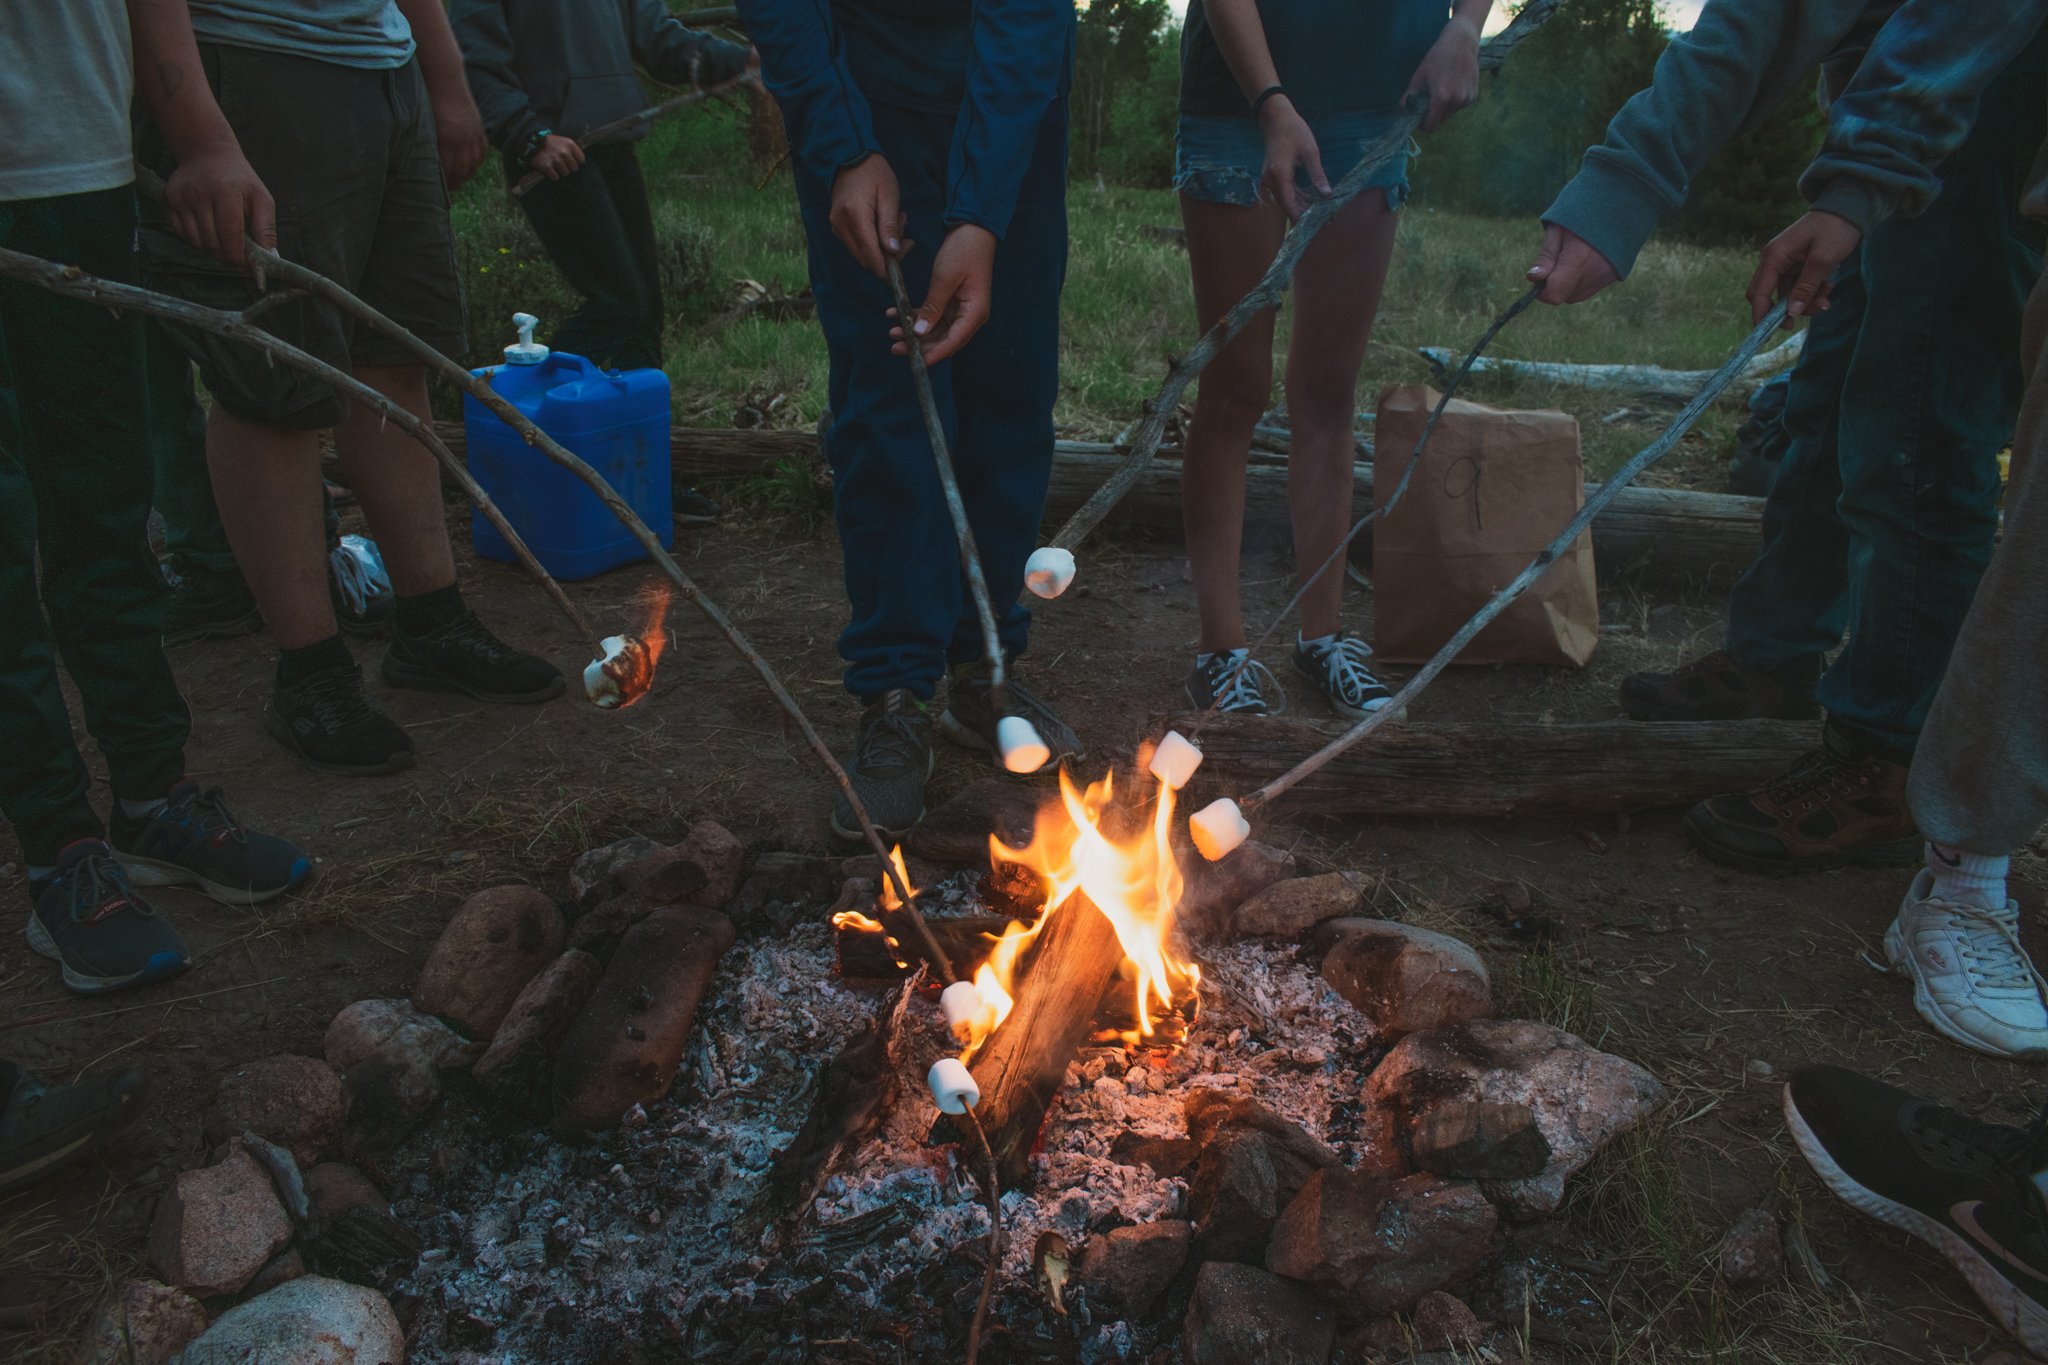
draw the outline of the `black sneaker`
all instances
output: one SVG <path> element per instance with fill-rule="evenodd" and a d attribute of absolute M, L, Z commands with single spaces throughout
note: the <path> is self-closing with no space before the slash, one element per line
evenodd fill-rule
<path fill-rule="evenodd" d="M 382 675 L 390 686 L 420 690 L 463 693 L 482 701 L 510 703 L 539 703 L 560 695 L 566 686 L 561 671 L 537 656 L 510 647 L 491 633 L 472 610 L 464 608 L 458 616 L 438 629 L 422 635 L 410 635 L 401 624 L 394 627 L 393 638 L 383 660 Z"/>
<path fill-rule="evenodd" d="M 247 829 L 230 814 L 219 789 L 204 790 L 188 779 L 174 786 L 163 809 L 148 817 L 127 817 L 117 808 L 111 824 L 111 842 L 135 884 L 143 886 L 195 884 L 208 896 L 223 903 L 249 905 L 269 900 L 302 884 L 311 871 L 311 860 L 298 847 L 283 839 Z"/>
<path fill-rule="evenodd" d="M 25 932 L 33 950 L 60 963 L 66 987 L 78 993 L 102 993 L 177 976 L 189 967 L 188 951 L 181 937 L 134 889 L 125 870 L 104 840 L 77 840 L 61 852 L 54 875 L 31 888 L 35 903 Z"/>
<path fill-rule="evenodd" d="M 1001 761 L 997 730 L 1001 717 L 995 709 L 986 663 L 976 662 L 955 666 L 949 679 L 946 709 L 938 721 L 938 732 L 952 743 L 985 753 Z M 1050 753 L 1044 768 L 1050 771 L 1066 760 L 1083 758 L 1086 754 L 1075 732 L 1042 700 L 1012 676 L 1007 679 L 1008 713 L 1029 719 Z"/>
<path fill-rule="evenodd" d="M 315 770 L 351 775 L 376 775 L 400 771 L 414 762 L 414 745 L 402 729 L 368 701 L 359 669 L 352 663 L 322 670 L 292 686 L 277 686 L 264 719 L 267 731 Z"/>
<path fill-rule="evenodd" d="M 692 486 L 683 490 L 675 496 L 673 510 L 674 519 L 677 525 L 698 526 L 713 524 L 722 514 L 722 505 Z"/>
<path fill-rule="evenodd" d="M 1277 714 L 1284 710 L 1284 692 L 1268 667 L 1251 657 L 1248 648 L 1199 653 L 1183 685 L 1191 702 L 1200 711 L 1216 710 L 1220 713 L 1263 716 Z"/>
<path fill-rule="evenodd" d="M 1373 652 L 1363 640 L 1348 633 L 1312 641 L 1297 639 L 1292 656 L 1295 670 L 1312 684 L 1338 715 L 1357 722 L 1392 703 L 1392 692 L 1369 670 Z"/>
<path fill-rule="evenodd" d="M 240 571 L 203 569 L 169 558 L 159 567 L 171 593 L 165 621 L 164 642 L 168 647 L 207 639 L 237 638 L 260 629 L 263 618 Z"/>
<path fill-rule="evenodd" d="M 1666 672 L 1639 672 L 1625 677 L 1618 692 L 1621 705 L 1630 718 L 1647 722 L 1701 722 L 1747 719 L 1807 719 L 1820 714 L 1815 694 L 1822 663 L 1819 655 L 1807 655 L 1770 671 L 1746 668 L 1724 650 L 1716 650 Z"/>
<path fill-rule="evenodd" d="M 845 769 L 874 826 L 885 839 L 901 840 L 922 820 L 925 810 L 923 791 L 936 762 L 931 736 L 931 722 L 926 706 L 906 690 L 896 689 L 869 703 L 864 711 L 854 754 Z M 843 792 L 836 800 L 830 824 L 834 833 L 845 840 L 861 840 L 865 837 Z"/>
<path fill-rule="evenodd" d="M 395 595 L 374 540 L 355 534 L 342 536 L 328 554 L 328 577 L 332 609 L 341 631 L 360 636 L 388 635 L 395 612 Z"/>
<path fill-rule="evenodd" d="M 71 1085 L 46 1086 L 21 1074 L 9 1093 L 0 1096 L 0 1192 L 23 1185 L 87 1154 L 140 1113 L 148 1090 L 142 1075 L 127 1069 L 110 1078 Z"/>
<path fill-rule="evenodd" d="M 2048 1353 L 2048 1213 L 2030 1172 L 2040 1163 L 2033 1135 L 2018 1128 L 1985 1123 L 1841 1068 L 1824 1066 L 1800 1070 L 1784 1089 L 1783 1112 L 1801 1152 L 1828 1189 L 1856 1209 L 1935 1247 L 1961 1272 L 1997 1322 L 2034 1354 Z"/>

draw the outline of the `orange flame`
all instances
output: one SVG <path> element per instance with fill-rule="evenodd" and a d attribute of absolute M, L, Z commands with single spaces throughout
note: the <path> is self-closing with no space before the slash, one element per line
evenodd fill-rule
<path fill-rule="evenodd" d="M 619 655 L 605 664 L 603 671 L 617 683 L 621 706 L 630 706 L 643 698 L 651 691 L 660 659 L 665 651 L 668 638 L 665 622 L 671 598 L 670 586 L 665 582 L 656 581 L 647 592 L 648 612 L 640 631 L 625 636 L 626 645 Z"/>
<path fill-rule="evenodd" d="M 889 860 L 901 882 L 913 897 L 918 894 L 910 879 L 900 844 L 892 848 Z M 895 882 L 885 874 L 881 881 L 879 897 L 881 906 L 888 911 L 903 908 L 903 903 L 895 891 Z"/>

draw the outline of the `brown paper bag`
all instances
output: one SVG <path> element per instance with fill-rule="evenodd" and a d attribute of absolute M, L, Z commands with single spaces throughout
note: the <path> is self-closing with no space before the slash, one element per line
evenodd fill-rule
<path fill-rule="evenodd" d="M 1575 418 L 1560 411 L 1506 411 L 1453 399 L 1439 422 L 1400 506 L 1373 527 L 1375 652 L 1392 663 L 1426 660 L 1562 531 L 1584 502 L 1579 430 Z M 1599 619 L 1591 539 L 1585 534 L 1458 656 L 1457 663 L 1586 664 L 1598 643 Z M 1378 505 L 1392 497 L 1439 394 L 1424 385 L 1394 385 L 1381 395 L 1375 434 L 1374 494 Z"/>

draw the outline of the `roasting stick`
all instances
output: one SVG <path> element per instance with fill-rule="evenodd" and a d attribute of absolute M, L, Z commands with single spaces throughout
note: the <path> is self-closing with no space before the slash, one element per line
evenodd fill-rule
<path fill-rule="evenodd" d="M 1285 773 L 1238 801 L 1222 798 L 1194 817 L 1197 822 L 1217 813 L 1201 827 L 1212 841 L 1215 829 L 1231 824 L 1239 827 L 1235 842 L 1243 840 L 1243 813 L 1257 811 L 1398 716 L 1451 663 L 1460 652 L 1517 597 L 1547 572 L 1589 526 L 1595 516 L 1641 473 L 1669 453 L 1703 413 L 1763 347 L 1786 319 L 1785 303 L 1776 305 L 1674 418 L 1657 439 L 1640 451 L 1597 489 L 1561 533 L 1459 629 L 1403 687 L 1393 700 Z"/>
<path fill-rule="evenodd" d="M 1133 487 L 1156 454 L 1168 420 L 1192 381 L 1257 315 L 1278 306 L 1311 239 L 1362 189 L 1373 174 L 1407 145 L 1426 107 L 1426 97 L 1417 96 L 1384 135 L 1367 145 L 1357 166 L 1337 183 L 1330 197 L 1316 201 L 1287 233 L 1274 260 L 1258 283 L 1172 365 L 1161 389 L 1146 405 L 1144 414 L 1131 437 L 1131 448 L 1122 465 L 1063 525 L 1049 543 L 1052 548 L 1074 551 Z M 1506 28 L 1482 46 L 1478 61 L 1482 72 L 1496 71 L 1519 45 L 1554 13 L 1563 0 L 1529 0 Z"/>
<path fill-rule="evenodd" d="M 985 1131 L 971 1106 L 964 1111 L 964 1117 L 975 1140 L 983 1165 L 984 1194 L 991 1220 L 986 1256 L 987 1262 L 976 1310 L 970 1329 L 964 1365 L 976 1365 L 1001 1259 L 1002 1231 L 1001 1204 L 996 1164 Z"/>
<path fill-rule="evenodd" d="M 732 622 L 663 549 L 654 534 L 596 471 L 543 433 L 485 383 L 335 283 L 250 242 L 252 272 L 281 279 L 329 301 L 397 341 L 490 407 L 551 459 L 587 483 L 675 584 L 678 594 L 695 605 L 757 673 L 840 787 L 933 962 L 949 969 L 947 954 L 929 929 L 842 766 L 770 666 Z M 213 309 L 142 288 L 101 280 L 73 268 L 0 248 L 0 274 L 87 302 L 182 323 L 255 347 L 278 360 L 329 382 L 413 435 L 449 471 L 594 650 L 603 652 L 597 629 L 538 562 L 490 498 L 427 423 L 349 375 L 253 325 L 245 314 Z"/>
<path fill-rule="evenodd" d="M 1387 500 L 1359 519 L 1326 559 L 1301 585 L 1260 636 L 1251 643 L 1246 657 L 1233 672 L 1229 683 L 1234 683 L 1296 609 L 1309 590 L 1344 557 L 1350 545 L 1366 526 L 1389 515 L 1405 494 L 1441 416 L 1474 365 L 1494 339 L 1540 297 L 1543 287 L 1539 282 L 1497 316 L 1466 355 L 1463 362 L 1452 375 L 1426 422 L 1400 480 Z M 1222 697 L 1230 690 L 1226 684 L 1191 724 L 1189 740 L 1197 739 L 1203 728 L 1216 713 Z"/>
<path fill-rule="evenodd" d="M 585 149 L 623 140 L 644 122 L 651 121 L 665 114 L 715 98 L 721 99 L 731 91 L 757 82 L 750 72 L 712 86 L 696 88 L 661 103 L 586 131 L 574 140 Z M 541 171 L 529 170 L 513 186 L 512 193 L 515 198 L 523 197 L 548 178 Z"/>

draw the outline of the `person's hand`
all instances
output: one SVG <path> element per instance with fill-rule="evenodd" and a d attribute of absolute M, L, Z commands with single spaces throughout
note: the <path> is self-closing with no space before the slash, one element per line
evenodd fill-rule
<path fill-rule="evenodd" d="M 1311 131 L 1285 94 L 1269 96 L 1258 112 L 1265 143 L 1265 160 L 1261 178 L 1261 195 L 1281 205 L 1292 221 L 1298 221 L 1312 202 L 1300 187 L 1299 179 L 1305 176 L 1319 198 L 1329 198 L 1332 190 L 1321 164 L 1319 148 Z"/>
<path fill-rule="evenodd" d="M 574 139 L 551 132 L 527 159 L 530 168 L 551 180 L 558 180 L 578 170 L 584 163 L 586 154 L 584 148 Z"/>
<path fill-rule="evenodd" d="M 1527 271 L 1527 279 L 1545 285 L 1539 297 L 1543 302 L 1554 305 L 1567 305 L 1589 300 L 1619 280 L 1619 274 L 1611 262 L 1582 238 L 1554 223 L 1546 223 L 1544 237 L 1536 263 Z"/>
<path fill-rule="evenodd" d="M 886 257 L 903 255 L 907 218 L 901 209 L 897 178 L 885 158 L 877 153 L 839 171 L 833 183 L 829 219 L 833 233 L 848 249 L 862 267 L 879 277 L 886 276 Z"/>
<path fill-rule="evenodd" d="M 1777 296 L 1786 298 L 1788 315 L 1796 317 L 1825 311 L 1832 306 L 1829 295 L 1833 273 L 1861 244 L 1862 230 L 1847 219 L 1826 211 L 1812 209 L 1767 244 L 1745 294 L 1752 307 L 1753 323 L 1761 320 Z"/>
<path fill-rule="evenodd" d="M 1467 20 L 1451 19 L 1412 76 L 1400 102 L 1404 105 L 1417 93 L 1427 94 L 1428 106 L 1419 125 L 1422 132 L 1432 132 L 1455 113 L 1475 103 L 1478 95 L 1478 60 L 1480 36 L 1476 28 Z"/>
<path fill-rule="evenodd" d="M 926 364 L 936 364 L 959 352 L 990 317 L 994 262 L 997 240 L 994 234 L 978 225 L 960 224 L 949 231 L 937 254 L 929 289 L 912 320 L 913 331 L 921 338 Z M 907 355 L 907 345 L 900 324 L 891 330 L 893 354 Z"/>
<path fill-rule="evenodd" d="M 232 137 L 183 156 L 166 185 L 169 222 L 173 231 L 187 242 L 235 267 L 246 265 L 245 236 L 272 250 L 277 242 L 274 200 Z"/>
<path fill-rule="evenodd" d="M 435 124 L 439 158 L 448 191 L 453 194 L 481 165 L 489 154 L 489 145 L 477 107 L 465 83 L 458 88 L 430 89 L 429 98 Z"/>

